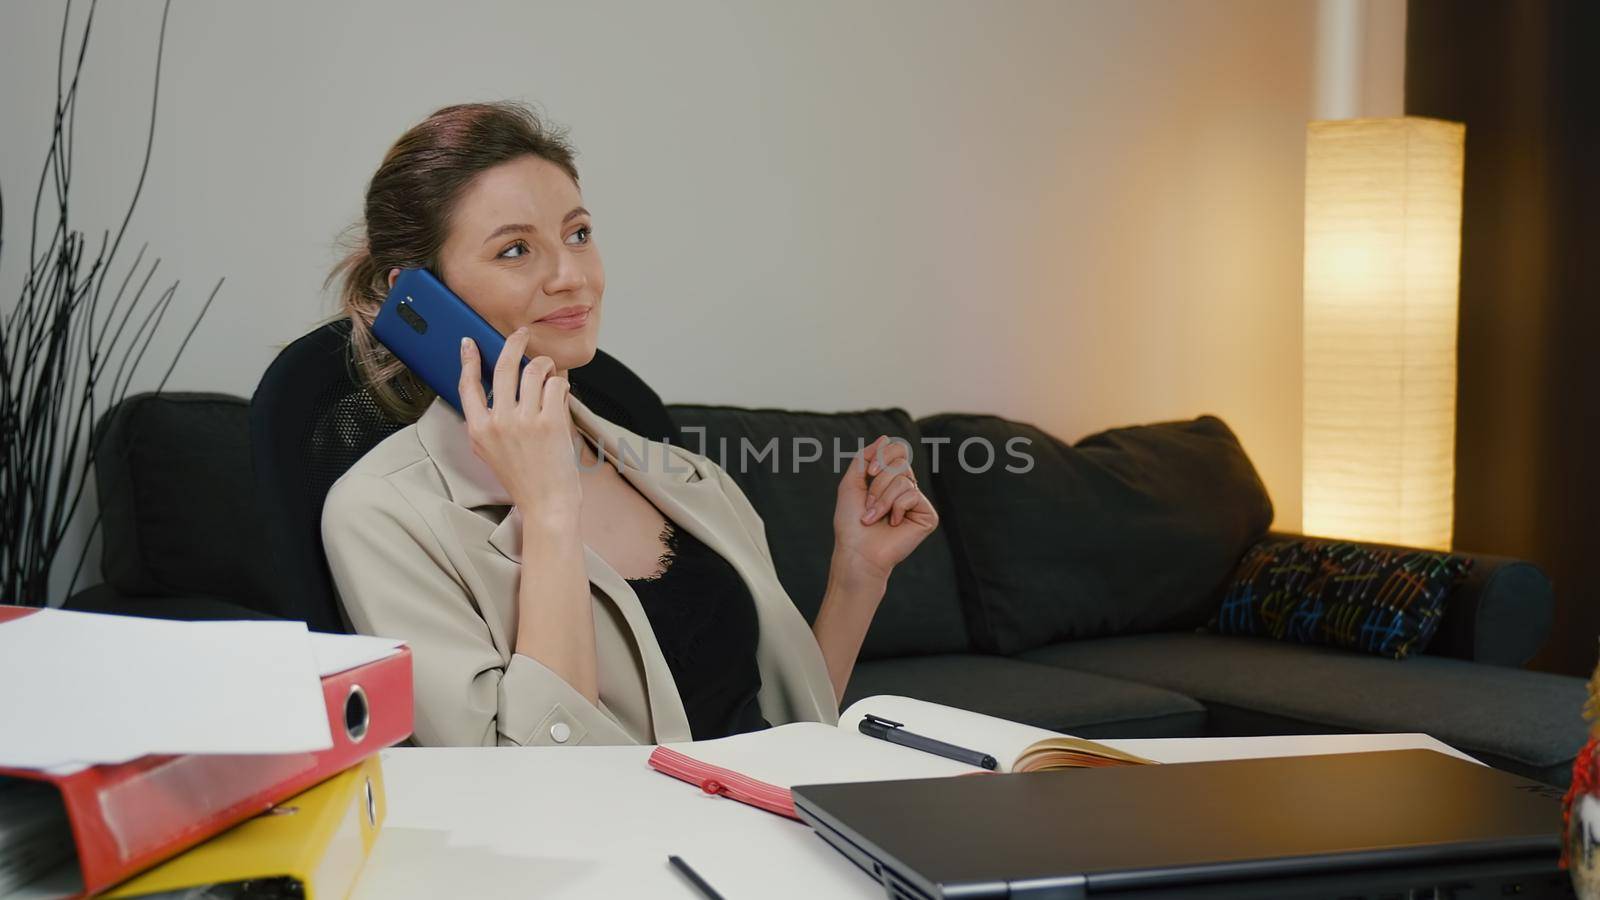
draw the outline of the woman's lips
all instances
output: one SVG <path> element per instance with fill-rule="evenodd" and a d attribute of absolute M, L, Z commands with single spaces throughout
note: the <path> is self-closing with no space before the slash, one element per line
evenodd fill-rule
<path fill-rule="evenodd" d="M 533 324 L 543 325 L 565 330 L 574 330 L 584 327 L 587 323 L 590 310 L 586 308 L 576 312 L 562 315 L 545 317 L 537 321 Z"/>

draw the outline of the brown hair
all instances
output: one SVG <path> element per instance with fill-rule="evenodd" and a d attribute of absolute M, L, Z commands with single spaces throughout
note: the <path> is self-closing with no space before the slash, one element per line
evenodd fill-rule
<path fill-rule="evenodd" d="M 438 254 L 447 236 L 451 215 L 462 191 L 484 170 L 529 154 L 557 165 L 577 183 L 575 155 L 564 130 L 545 124 L 528 106 L 512 102 L 456 104 L 440 109 L 404 133 L 389 150 L 366 188 L 363 220 L 352 226 L 345 240 L 354 247 L 327 277 L 324 288 L 342 276 L 341 311 L 351 322 L 352 354 L 359 378 L 386 412 L 405 423 L 417 420 L 435 395 L 371 334 L 371 326 L 388 291 L 389 269 L 424 267 L 438 273 Z"/>

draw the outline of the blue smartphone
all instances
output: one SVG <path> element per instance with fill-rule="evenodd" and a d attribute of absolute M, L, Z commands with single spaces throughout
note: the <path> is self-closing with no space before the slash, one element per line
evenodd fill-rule
<path fill-rule="evenodd" d="M 381 307 L 372 327 L 372 334 L 425 383 L 459 412 L 463 412 L 459 392 L 461 368 L 460 345 L 464 337 L 472 338 L 477 346 L 485 397 L 493 404 L 493 371 L 505 343 L 505 337 L 426 268 L 403 269 Z M 530 361 L 524 356 L 518 372 Z"/>

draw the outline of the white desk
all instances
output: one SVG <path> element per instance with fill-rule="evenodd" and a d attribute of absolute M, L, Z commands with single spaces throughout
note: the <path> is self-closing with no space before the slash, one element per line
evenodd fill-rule
<path fill-rule="evenodd" d="M 388 817 L 354 894 L 358 899 L 455 897 L 699 897 L 666 860 L 669 853 L 681 856 L 727 899 L 795 897 L 879 898 L 883 888 L 798 822 L 704 792 L 647 767 L 651 746 L 493 749 L 393 749 L 383 752 Z M 1468 757 L 1423 734 L 1401 734 L 1104 741 L 1119 748 L 1163 762 L 1422 748 Z"/>

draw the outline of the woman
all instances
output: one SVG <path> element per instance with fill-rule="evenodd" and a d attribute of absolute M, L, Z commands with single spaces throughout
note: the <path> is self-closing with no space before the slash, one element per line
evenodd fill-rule
<path fill-rule="evenodd" d="M 415 737 L 422 745 L 521 745 L 651 743 L 712 738 L 794 721 L 838 722 L 838 703 L 892 568 L 937 526 L 937 515 L 910 472 L 904 445 L 881 436 L 853 459 L 838 488 L 830 575 L 814 626 L 808 627 L 778 582 L 759 516 L 726 472 L 704 456 L 643 438 L 597 416 L 568 392 L 567 372 L 593 358 L 601 319 L 604 272 L 566 139 L 516 104 L 470 104 L 444 108 L 402 136 L 386 156 L 366 191 L 364 244 L 336 269 L 362 379 L 390 412 L 414 421 L 369 451 L 329 492 L 321 524 L 329 562 L 346 614 L 357 631 L 408 640 L 415 660 Z M 482 391 L 476 347 L 463 343 L 460 387 L 464 416 L 424 387 L 371 337 L 370 324 L 401 268 L 427 267 L 509 339 L 495 364 L 491 406 Z"/>

